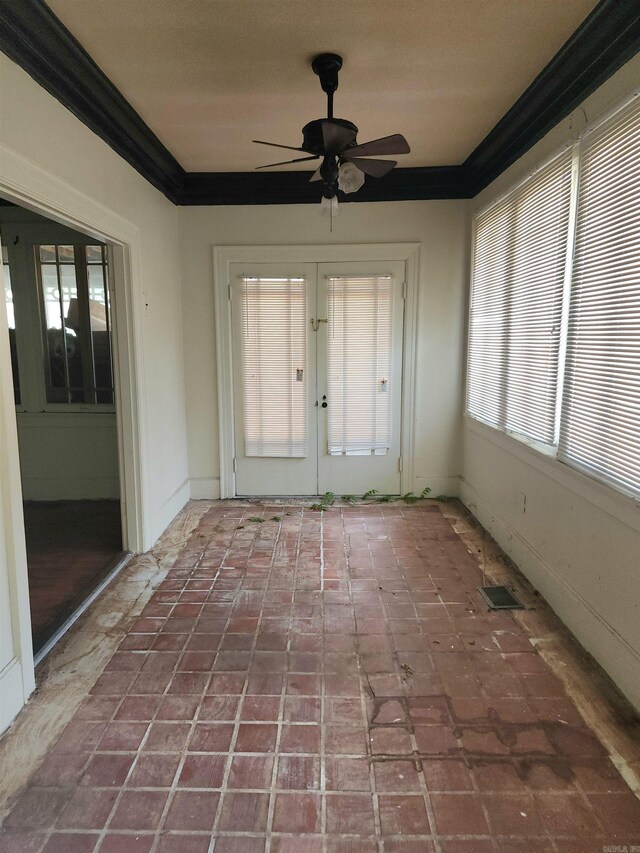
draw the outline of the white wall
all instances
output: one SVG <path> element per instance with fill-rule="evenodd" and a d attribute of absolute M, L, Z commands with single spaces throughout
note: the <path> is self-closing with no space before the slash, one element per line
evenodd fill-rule
<path fill-rule="evenodd" d="M 70 225 L 89 221 L 95 231 L 120 232 L 131 240 L 133 307 L 137 313 L 136 346 L 138 351 L 140 416 L 143 448 L 144 547 L 149 547 L 184 503 L 187 493 L 186 442 L 177 239 L 177 208 L 18 67 L 4 56 L 0 56 L 1 121 L 0 130 L 0 184 L 19 186 L 24 193 L 47 198 L 52 209 L 57 209 Z"/>
<path fill-rule="evenodd" d="M 543 595 L 581 643 L 595 657 L 636 707 L 640 709 L 640 504 L 513 439 L 465 418 L 463 428 L 464 459 L 461 498 Z M 480 207 L 507 188 L 577 132 L 639 86 L 640 76 L 640 56 L 625 66 L 576 110 L 470 204 L 471 210 Z"/>
<path fill-rule="evenodd" d="M 188 498 L 185 409 L 177 241 L 177 209 L 77 119 L 5 56 L 0 54 L 0 192 L 20 204 L 29 206 L 29 200 L 37 199 L 36 208 L 44 214 L 100 238 L 122 243 L 127 287 L 122 289 L 116 310 L 122 312 L 124 299 L 132 321 L 131 338 L 138 402 L 132 419 L 139 436 L 127 434 L 127 441 L 140 444 L 141 452 L 136 484 L 141 496 L 142 514 L 139 547 L 149 548 Z M 32 673 L 27 639 L 28 607 L 25 589 L 26 570 L 22 548 L 3 560 L 0 555 L 0 591 L 7 582 L 11 591 L 10 605 L 18 611 L 12 625 L 12 647 L 0 649 L 0 667 L 7 656 Z M 0 519 L 0 541 L 20 539 L 20 516 L 14 509 L 20 493 L 19 473 L 12 463 L 14 453 L 0 453 L 0 477 L 13 503 Z M 2 678 L 0 687 L 10 720 L 29 693 L 28 681 L 19 693 Z M 12 391 L 7 379 L 0 386 L 0 414 L 15 430 Z M 0 337 L 0 360 L 4 366 L 10 357 L 6 331 Z M 8 640 L 1 634 L 0 641 L 5 647 Z M 129 394 L 128 376 L 124 391 Z"/>
<path fill-rule="evenodd" d="M 429 201 L 421 202 L 367 203 L 344 204 L 331 234 L 328 221 L 319 214 L 319 205 L 196 207 L 179 210 L 189 455 L 189 473 L 192 497 L 217 497 L 219 493 L 219 459 L 214 317 L 212 246 L 219 245 L 271 245 L 416 242 L 421 244 L 419 279 L 415 442 L 416 446 L 414 491 L 429 485 L 435 493 L 457 494 L 460 470 L 461 363 L 466 265 L 466 203 L 462 201 Z"/>

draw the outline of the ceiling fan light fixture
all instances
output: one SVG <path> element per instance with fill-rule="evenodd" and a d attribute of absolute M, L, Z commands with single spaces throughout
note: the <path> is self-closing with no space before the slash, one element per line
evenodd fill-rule
<path fill-rule="evenodd" d="M 345 160 L 340 166 L 338 173 L 338 188 L 343 192 L 348 194 L 358 191 L 363 185 L 365 181 L 365 175 L 355 164 Z"/>
<path fill-rule="evenodd" d="M 332 218 L 340 214 L 340 207 L 337 196 L 328 197 L 323 195 L 320 206 L 322 215 L 328 215 Z"/>

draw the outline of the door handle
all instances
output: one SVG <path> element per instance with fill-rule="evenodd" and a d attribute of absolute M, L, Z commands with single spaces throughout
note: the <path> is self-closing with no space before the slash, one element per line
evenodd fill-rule
<path fill-rule="evenodd" d="M 322 400 L 323 401 L 321 405 L 323 409 L 328 407 L 327 399 L 326 395 L 323 395 Z"/>

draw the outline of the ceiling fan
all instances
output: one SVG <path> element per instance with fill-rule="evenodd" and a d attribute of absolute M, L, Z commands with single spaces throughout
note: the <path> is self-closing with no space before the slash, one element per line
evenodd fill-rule
<path fill-rule="evenodd" d="M 313 59 L 311 66 L 320 79 L 322 89 L 327 95 L 327 118 L 313 120 L 302 127 L 303 143 L 300 147 L 283 145 L 253 139 L 256 143 L 305 153 L 310 155 L 257 167 L 260 169 L 300 162 L 323 159 L 310 181 L 323 181 L 323 205 L 333 213 L 337 212 L 337 190 L 347 193 L 355 192 L 363 185 L 366 174 L 376 178 L 384 176 L 398 163 L 394 160 L 370 159 L 382 155 L 392 155 L 409 153 L 410 149 L 406 139 L 400 134 L 395 134 L 360 144 L 356 141 L 358 129 L 351 121 L 333 117 L 333 96 L 338 86 L 338 73 L 342 66 L 342 56 L 324 52 Z"/>

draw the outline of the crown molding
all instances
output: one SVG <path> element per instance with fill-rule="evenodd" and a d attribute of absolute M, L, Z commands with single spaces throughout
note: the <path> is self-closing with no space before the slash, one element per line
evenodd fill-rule
<path fill-rule="evenodd" d="M 244 172 L 186 173 L 185 182 L 178 201 L 179 205 L 290 204 L 318 203 L 320 199 L 319 183 L 310 183 L 311 171 L 276 171 L 272 172 Z M 350 195 L 338 194 L 341 202 L 359 202 L 467 198 L 467 182 L 464 177 L 464 169 L 460 166 L 396 169 L 385 176 L 384 181 L 368 181 L 357 193 Z"/>
<path fill-rule="evenodd" d="M 0 49 L 134 167 L 146 179 L 177 205 L 214 205 L 318 203 L 319 189 L 309 182 L 310 172 L 186 172 L 43 0 L 0 0 Z M 396 168 L 380 181 L 367 182 L 357 194 L 347 197 L 349 202 L 471 198 L 491 182 L 635 54 L 640 48 L 640 5 L 626 0 L 602 0 L 511 108 L 461 166 Z"/>

